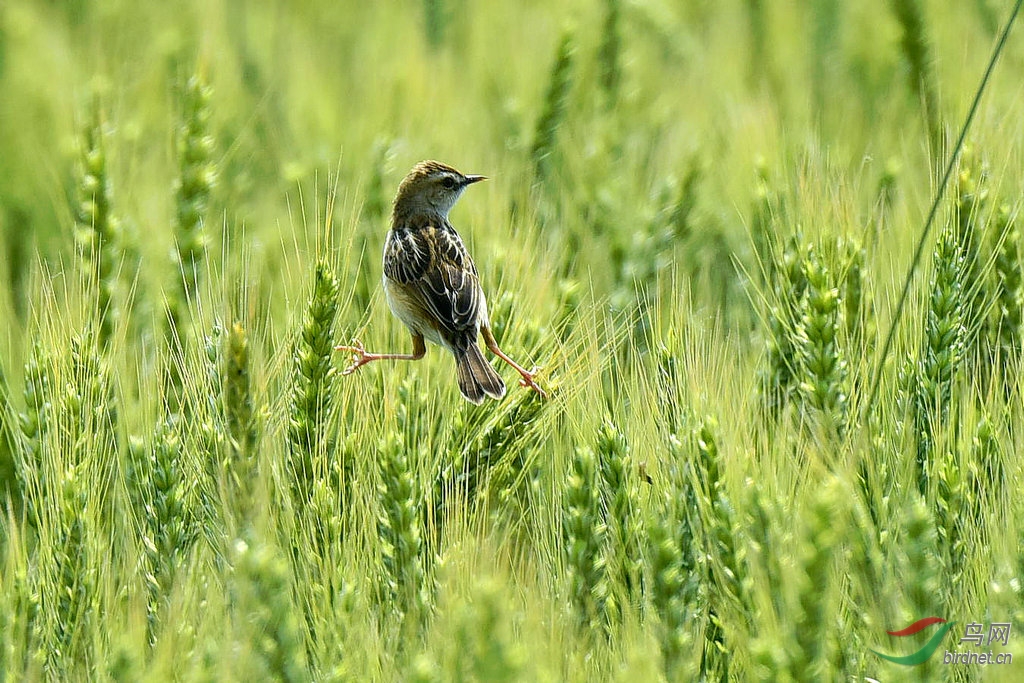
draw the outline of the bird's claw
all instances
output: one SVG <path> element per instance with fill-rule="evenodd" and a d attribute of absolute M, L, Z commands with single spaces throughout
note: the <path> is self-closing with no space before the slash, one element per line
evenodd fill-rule
<path fill-rule="evenodd" d="M 350 375 L 372 360 L 368 355 L 361 341 L 354 339 L 351 346 L 347 345 L 339 345 L 334 347 L 336 351 L 344 351 L 352 354 L 353 358 L 352 362 L 342 373 L 343 376 Z"/>
<path fill-rule="evenodd" d="M 535 365 L 530 371 L 522 375 L 519 383 L 522 387 L 532 389 L 542 398 L 547 399 L 548 397 L 547 393 L 534 381 L 534 376 L 539 372 L 541 368 Z"/>

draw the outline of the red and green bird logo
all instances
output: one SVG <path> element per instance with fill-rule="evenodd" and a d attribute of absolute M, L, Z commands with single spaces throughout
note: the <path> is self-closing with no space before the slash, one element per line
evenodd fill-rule
<path fill-rule="evenodd" d="M 890 636 L 899 637 L 905 637 L 914 635 L 935 624 L 943 624 L 920 649 L 910 654 L 902 656 L 889 655 L 872 649 L 873 653 L 882 658 L 900 665 L 913 666 L 921 664 L 929 659 L 937 649 L 942 639 L 945 635 L 956 622 L 948 622 L 942 618 L 932 616 L 920 619 L 902 629 L 894 631 L 886 631 Z"/>

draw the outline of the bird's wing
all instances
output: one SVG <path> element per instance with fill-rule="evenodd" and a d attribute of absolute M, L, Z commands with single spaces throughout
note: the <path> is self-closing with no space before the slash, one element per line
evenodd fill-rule
<path fill-rule="evenodd" d="M 475 328 L 483 299 L 476 268 L 461 239 L 453 229 L 445 225 L 430 226 L 396 232 L 389 241 L 384 256 L 384 272 L 388 278 L 404 286 L 406 292 L 418 302 L 446 336 L 453 337 Z"/>

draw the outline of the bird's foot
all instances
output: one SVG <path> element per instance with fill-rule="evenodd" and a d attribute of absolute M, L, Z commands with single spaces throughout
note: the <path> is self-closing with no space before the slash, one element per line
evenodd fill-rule
<path fill-rule="evenodd" d="M 521 372 L 522 377 L 519 382 L 521 386 L 532 389 L 542 398 L 547 399 L 548 395 L 534 380 L 535 375 L 539 372 L 541 368 L 535 365 L 529 372 Z"/>
<path fill-rule="evenodd" d="M 353 358 L 352 362 L 342 373 L 343 376 L 352 374 L 365 364 L 377 359 L 377 355 L 369 353 L 366 351 L 361 341 L 354 339 L 351 346 L 345 345 L 339 345 L 334 347 L 334 351 L 342 351 L 351 353 Z"/>

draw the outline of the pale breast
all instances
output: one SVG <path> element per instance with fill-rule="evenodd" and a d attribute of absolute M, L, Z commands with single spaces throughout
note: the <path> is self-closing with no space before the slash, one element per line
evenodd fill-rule
<path fill-rule="evenodd" d="M 427 340 L 436 344 L 442 344 L 441 337 L 436 325 L 432 323 L 430 316 L 425 314 L 421 306 L 413 296 L 407 291 L 408 287 L 391 279 L 385 274 L 383 281 L 386 300 L 393 314 L 401 320 L 412 333 L 421 335 Z"/>

